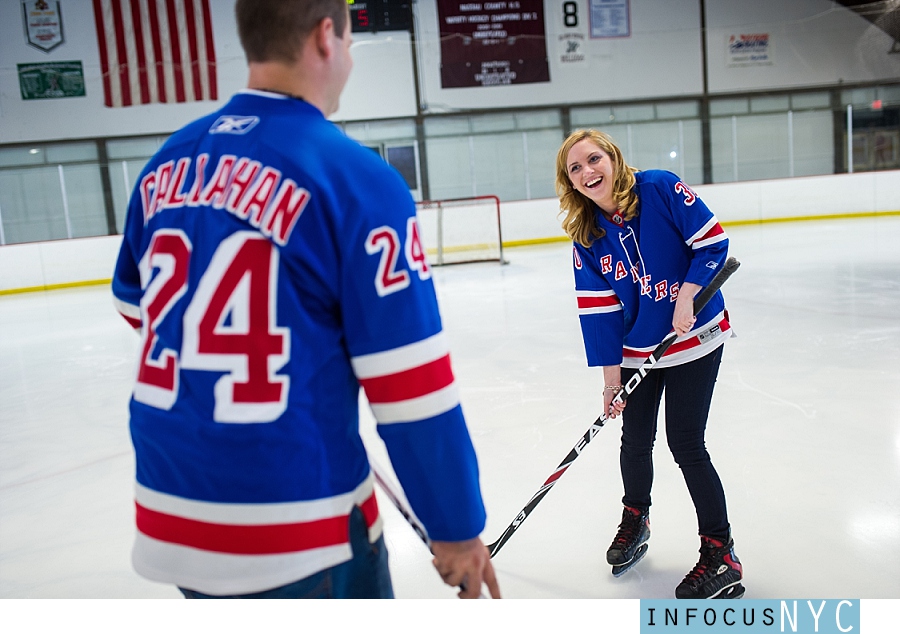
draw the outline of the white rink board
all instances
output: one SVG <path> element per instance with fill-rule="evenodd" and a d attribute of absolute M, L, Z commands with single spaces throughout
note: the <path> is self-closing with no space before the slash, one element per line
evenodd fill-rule
<path fill-rule="evenodd" d="M 900 212 L 900 171 L 888 171 L 692 186 L 723 224 L 753 221 L 768 222 L 782 218 L 796 218 L 852 214 L 875 214 Z M 111 277 L 121 236 L 102 237 L 0 246 L 0 291 L 107 279 Z M 566 239 L 559 220 L 559 204 L 555 198 L 537 200 L 501 202 L 502 237 L 506 246 L 532 242 Z M 468 226 L 464 223 L 455 223 L 448 238 L 463 244 L 478 244 L 488 229 L 486 219 Z M 420 214 L 420 221 L 426 250 L 436 248 L 436 229 L 426 214 Z"/>

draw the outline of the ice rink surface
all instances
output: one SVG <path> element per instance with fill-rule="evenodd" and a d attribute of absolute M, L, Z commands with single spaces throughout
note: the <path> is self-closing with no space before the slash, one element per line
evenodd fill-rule
<path fill-rule="evenodd" d="M 736 336 L 727 343 L 706 435 L 708 447 L 725 487 L 737 553 L 743 563 L 747 599 L 800 598 L 900 599 L 900 253 L 900 217 L 886 217 L 727 228 L 733 254 L 743 265 L 723 289 Z M 179 598 L 177 589 L 143 580 L 130 567 L 133 530 L 133 458 L 127 428 L 127 406 L 139 338 L 114 311 L 108 286 L 0 297 L 0 598 Z M 463 404 L 479 459 L 488 519 L 483 541 L 494 542 L 600 413 L 601 371 L 586 367 L 574 296 L 569 244 L 556 244 L 507 250 L 508 264 L 484 263 L 435 269 L 434 277 Z M 505 597 L 524 599 L 666 599 L 699 558 L 696 519 L 687 490 L 666 446 L 663 426 L 658 432 L 649 553 L 637 567 L 620 578 L 612 577 L 604 555 L 620 520 L 619 429 L 615 420 L 602 430 L 493 560 Z M 431 567 L 429 553 L 386 498 L 380 497 L 397 598 L 453 598 Z M 386 465 L 371 415 L 363 407 L 362 430 L 373 458 Z"/>

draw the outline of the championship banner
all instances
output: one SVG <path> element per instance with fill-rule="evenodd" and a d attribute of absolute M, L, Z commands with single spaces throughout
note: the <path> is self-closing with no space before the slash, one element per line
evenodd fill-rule
<path fill-rule="evenodd" d="M 154 103 L 175 103 L 217 99 L 216 63 L 209 0 L 92 0 L 99 48 L 106 107 L 121 107 Z"/>
<path fill-rule="evenodd" d="M 543 0 L 513 0 L 486 2 L 470 2 L 463 0 L 437 0 L 441 49 L 441 82 L 443 88 L 507 85 L 550 81 L 545 32 Z"/>
<path fill-rule="evenodd" d="M 24 14 L 26 39 L 29 45 L 48 53 L 64 42 L 62 17 L 59 2 L 48 2 L 44 0 L 22 0 L 22 6 Z"/>

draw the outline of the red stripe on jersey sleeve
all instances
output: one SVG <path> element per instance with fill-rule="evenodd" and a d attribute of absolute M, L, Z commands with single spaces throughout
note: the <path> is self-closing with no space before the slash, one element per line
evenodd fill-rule
<path fill-rule="evenodd" d="M 593 308 L 615 306 L 619 304 L 620 302 L 617 296 L 613 295 L 607 296 L 577 296 L 577 304 L 579 309 Z"/>
<path fill-rule="evenodd" d="M 427 395 L 451 385 L 454 381 L 449 354 L 438 359 L 411 369 L 387 375 L 361 379 L 360 382 L 364 389 L 369 402 L 376 404 L 397 402 Z"/>
<path fill-rule="evenodd" d="M 719 223 L 716 223 L 708 232 L 701 237 L 694 241 L 696 242 L 700 242 L 722 234 L 725 232 Z"/>
<path fill-rule="evenodd" d="M 133 328 L 138 329 L 140 328 L 142 324 L 140 319 L 137 319 L 120 313 L 121 315 Z"/>

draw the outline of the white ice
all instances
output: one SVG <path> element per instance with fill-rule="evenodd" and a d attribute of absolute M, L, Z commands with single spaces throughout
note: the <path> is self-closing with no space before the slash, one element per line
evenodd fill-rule
<path fill-rule="evenodd" d="M 713 403 L 706 443 L 725 486 L 737 552 L 744 565 L 746 598 L 841 597 L 871 599 L 900 597 L 900 223 L 898 216 L 728 228 L 732 253 L 743 265 L 723 289 L 737 338 L 728 341 Z M 113 309 L 108 286 L 0 297 L 0 598 L 178 598 L 177 589 L 141 579 L 129 565 L 133 530 L 133 458 L 127 428 L 127 404 L 139 339 Z M 569 244 L 508 249 L 509 265 L 479 264 L 436 268 L 434 277 L 465 412 L 480 462 L 483 492 L 489 516 L 483 538 L 487 544 L 497 538 L 599 414 L 601 373 L 586 367 L 575 304 Z M 697 560 L 696 518 L 681 475 L 668 452 L 662 426 L 657 439 L 650 547 L 646 558 L 628 574 L 614 579 L 604 558 L 621 513 L 617 423 L 607 424 L 494 559 L 502 590 L 509 598 L 672 598 L 674 587 Z M 386 498 L 380 497 L 396 595 L 401 598 L 453 598 L 456 591 L 443 585 L 431 567 L 429 553 Z M 386 463 L 372 428 L 372 416 L 363 411 L 363 432 L 374 456 Z"/>

